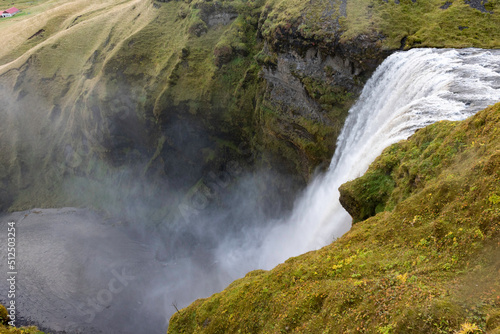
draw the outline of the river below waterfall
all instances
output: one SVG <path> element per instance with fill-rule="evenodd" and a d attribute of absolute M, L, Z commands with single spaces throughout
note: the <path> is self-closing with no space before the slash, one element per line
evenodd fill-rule
<path fill-rule="evenodd" d="M 362 174 L 385 147 L 409 136 L 417 129 L 440 120 L 461 120 L 500 100 L 500 50 L 416 49 L 393 54 L 382 63 L 366 85 L 357 103 L 351 108 L 328 172 L 315 178 L 295 203 L 293 213 L 278 220 L 249 224 L 236 235 L 214 237 L 212 253 L 188 252 L 189 256 L 180 256 L 162 260 L 157 253 L 170 238 L 157 231 L 141 230 L 85 209 L 37 209 L 0 216 L 0 259 L 1 263 L 0 302 L 7 303 L 8 279 L 6 240 L 9 221 L 16 224 L 16 308 L 20 323 L 33 323 L 53 333 L 166 333 L 169 318 L 177 308 L 183 307 L 197 298 L 205 297 L 223 288 L 231 281 L 254 269 L 269 269 L 290 257 L 322 247 L 349 230 L 350 218 L 338 202 L 338 188 L 341 184 Z M 214 226 L 200 220 L 206 230 Z"/>

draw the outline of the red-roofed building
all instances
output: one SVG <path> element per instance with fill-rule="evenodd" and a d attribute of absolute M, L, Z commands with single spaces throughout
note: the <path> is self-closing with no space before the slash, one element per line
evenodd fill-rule
<path fill-rule="evenodd" d="M 1 13 L 1 17 L 11 17 L 18 13 L 19 11 L 20 10 L 14 7 L 13 7 L 11 8 L 6 10 L 2 12 Z"/>

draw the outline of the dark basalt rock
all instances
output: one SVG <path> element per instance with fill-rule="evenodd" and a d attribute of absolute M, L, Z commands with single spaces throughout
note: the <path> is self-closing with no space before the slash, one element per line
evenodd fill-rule
<path fill-rule="evenodd" d="M 439 8 L 442 9 L 448 9 L 452 4 L 452 2 L 448 1 L 446 1 L 445 4 L 444 4 Z"/>
<path fill-rule="evenodd" d="M 465 0 L 465 3 L 469 5 L 471 7 L 480 11 L 484 13 L 492 13 L 485 8 L 485 4 L 489 1 L 485 0 Z"/>

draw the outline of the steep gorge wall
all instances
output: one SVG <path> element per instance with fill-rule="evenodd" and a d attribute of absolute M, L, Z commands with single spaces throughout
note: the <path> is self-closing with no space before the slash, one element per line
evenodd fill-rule
<path fill-rule="evenodd" d="M 54 2 L 48 9 L 4 22 L 4 36 L 15 36 L 1 53 L 0 84 L 3 103 L 2 142 L 2 209 L 20 210 L 35 206 L 89 205 L 107 207 L 102 202 L 68 192 L 67 179 L 72 180 L 70 190 L 80 187 L 86 178 L 90 180 L 92 191 L 98 191 L 104 179 L 119 181 L 131 173 L 139 180 L 152 185 L 149 196 L 160 198 L 168 193 L 185 194 L 190 188 L 207 181 L 207 175 L 226 171 L 229 161 L 236 162 L 247 171 L 265 170 L 270 175 L 263 185 L 264 192 L 283 194 L 286 203 L 318 167 L 326 167 L 335 149 L 335 142 L 347 113 L 369 75 L 386 56 L 397 49 L 418 46 L 498 46 L 497 31 L 489 28 L 497 23 L 496 2 L 489 3 L 487 13 L 458 2 L 442 10 L 440 1 L 387 3 L 382 1 L 314 1 L 306 3 L 296 0 L 218 1 L 102 1 L 98 3 L 77 0 L 67 3 Z M 161 205 L 174 206 L 177 199 L 169 198 Z M 142 187 L 127 183 L 122 189 Z"/>
<path fill-rule="evenodd" d="M 11 53 L 3 53 L 1 74 L 3 145 L 2 209 L 20 210 L 35 206 L 77 205 L 81 198 L 67 197 L 65 182 L 69 178 L 89 177 L 98 183 L 121 168 L 133 166 L 134 172 L 152 180 L 163 179 L 170 190 L 184 192 L 212 171 L 224 171 L 227 161 L 235 160 L 248 170 L 266 169 L 274 176 L 269 187 L 283 194 L 292 194 L 305 183 L 316 167 L 329 161 L 346 112 L 362 85 L 361 70 L 346 58 L 324 48 L 320 49 L 311 41 L 298 48 L 262 34 L 267 19 L 265 10 L 273 7 L 263 1 L 247 2 L 172 2 L 166 3 L 130 1 L 118 4 L 110 0 L 94 5 L 81 1 L 51 7 L 49 19 L 41 20 L 39 15 L 20 20 L 6 29 L 15 30 L 15 25 L 29 24 L 34 33 L 23 42 L 11 43 Z M 301 39 L 300 35 L 287 37 L 291 40 Z"/>

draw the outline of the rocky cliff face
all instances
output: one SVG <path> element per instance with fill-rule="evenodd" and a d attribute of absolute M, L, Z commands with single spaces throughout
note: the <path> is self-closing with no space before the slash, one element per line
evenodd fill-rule
<path fill-rule="evenodd" d="M 4 114 L 3 131 L 3 164 L 2 209 L 24 209 L 34 206 L 74 205 L 81 200 L 65 194 L 67 179 L 87 176 L 99 183 L 99 179 L 130 168 L 148 180 L 162 180 L 174 191 L 185 192 L 211 172 L 224 171 L 227 161 L 236 160 L 249 171 L 264 169 L 276 176 L 270 186 L 286 196 L 303 186 L 317 166 L 326 166 L 334 150 L 334 144 L 349 106 L 359 92 L 366 77 L 383 58 L 382 52 L 374 62 L 362 64 L 348 53 L 356 54 L 357 59 L 366 58 L 363 54 L 373 48 L 367 43 L 358 51 L 340 49 L 333 44 L 323 44 L 303 36 L 295 25 L 287 32 L 279 26 L 268 30 L 273 18 L 274 4 L 261 1 L 247 2 L 144 2 L 130 1 L 119 4 L 109 0 L 97 6 L 76 1 L 70 4 L 54 3 L 48 15 L 39 14 L 17 19 L 7 29 L 7 35 L 15 35 L 16 25 L 29 25 L 29 29 L 3 49 L 0 79 Z M 331 30 L 331 37 L 338 40 L 339 30 Z"/>
<path fill-rule="evenodd" d="M 297 170 L 306 181 L 316 167 L 327 167 L 335 149 L 335 143 L 350 106 L 359 94 L 365 81 L 389 52 L 378 49 L 376 56 L 370 53 L 376 46 L 375 41 L 366 41 L 362 48 L 350 55 L 342 44 L 325 46 L 313 41 L 304 42 L 296 49 L 294 45 L 280 44 L 276 45 L 266 44 L 260 56 L 267 60 L 262 70 L 262 76 L 266 81 L 266 99 L 263 104 L 275 112 L 274 117 L 276 121 L 269 130 L 270 135 L 264 137 L 272 148 L 287 145 L 295 150 L 285 160 L 295 162 Z M 287 43 L 302 39 L 300 35 L 288 36 Z M 358 59 L 371 59 L 363 64 Z M 341 35 L 337 30 L 336 35 Z"/>
<path fill-rule="evenodd" d="M 317 0 L 307 4 L 297 0 L 220 1 L 108 1 L 92 4 L 82 1 L 41 3 L 24 8 L 30 14 L 0 22 L 7 41 L 1 52 L 0 83 L 2 98 L 2 170 L 1 181 L 2 209 L 20 210 L 36 206 L 77 205 L 82 199 L 67 194 L 67 181 L 87 177 L 100 184 L 103 179 L 133 171 L 137 180 L 159 185 L 157 197 L 165 188 L 183 195 L 194 185 L 204 182 L 210 172 L 225 172 L 228 161 L 235 161 L 247 171 L 264 170 L 275 177 L 265 184 L 287 198 L 303 186 L 316 168 L 327 166 L 347 112 L 369 75 L 386 56 L 395 50 L 416 46 L 498 46 L 496 3 L 486 4 L 486 13 L 459 3 L 441 9 L 440 1 L 387 3 L 365 0 L 357 2 Z"/>

